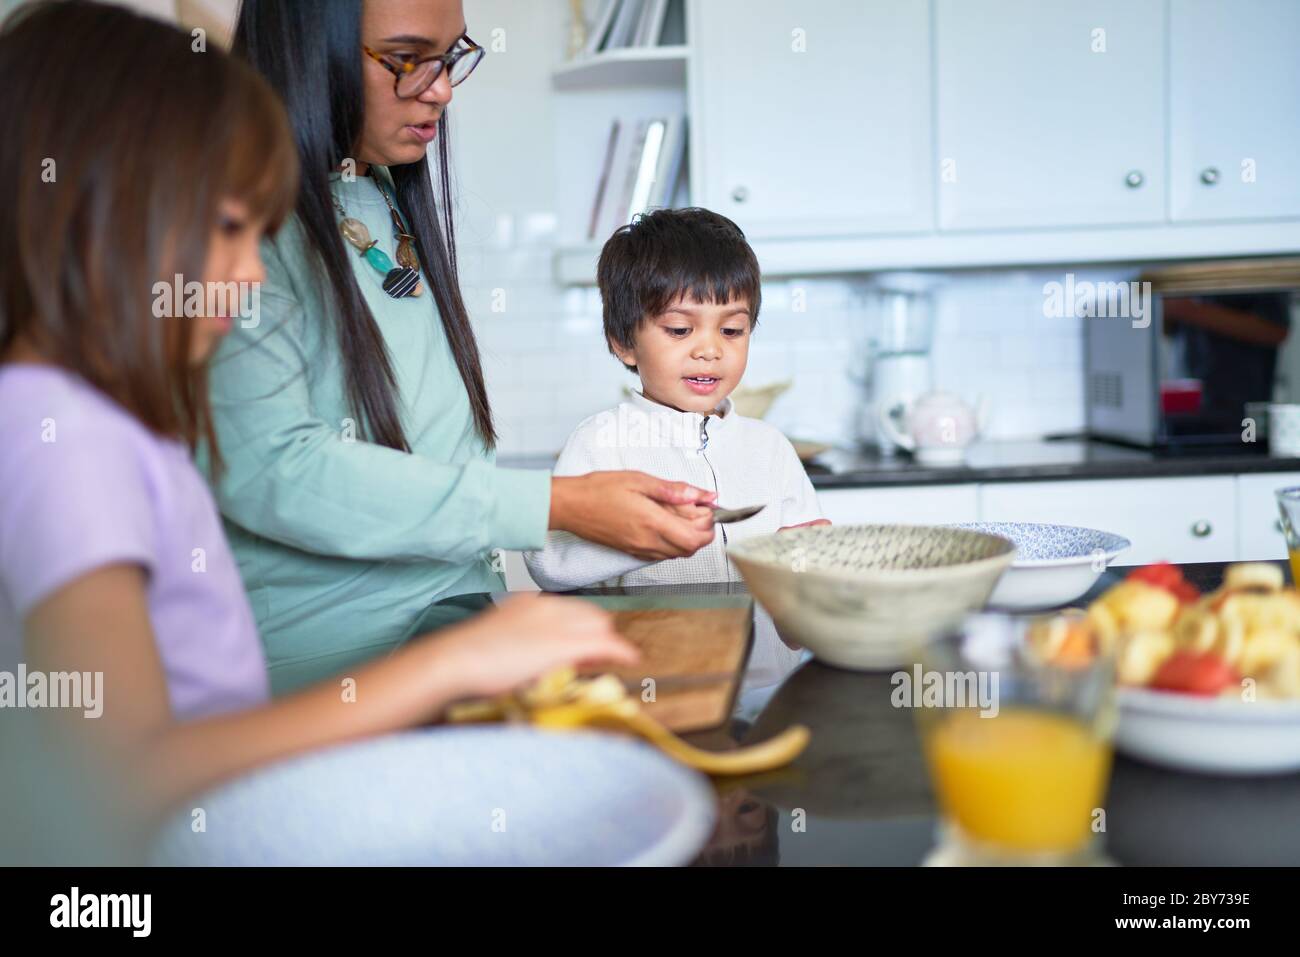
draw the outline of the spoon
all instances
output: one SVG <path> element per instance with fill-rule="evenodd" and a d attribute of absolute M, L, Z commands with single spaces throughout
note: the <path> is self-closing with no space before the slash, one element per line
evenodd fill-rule
<path fill-rule="evenodd" d="M 715 506 L 714 519 L 716 524 L 726 524 L 738 522 L 749 518 L 763 510 L 766 505 L 757 505 L 731 509 L 723 508 Z"/>

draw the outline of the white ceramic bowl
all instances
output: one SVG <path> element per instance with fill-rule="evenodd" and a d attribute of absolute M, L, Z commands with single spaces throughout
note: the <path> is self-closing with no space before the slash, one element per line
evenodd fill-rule
<path fill-rule="evenodd" d="M 1016 545 L 1016 557 L 999 581 L 988 602 L 992 606 L 1010 610 L 1043 609 L 1069 604 L 1088 592 L 1115 557 L 1130 547 L 1131 541 L 1114 533 L 1074 526 L 1034 523 L 994 523 L 964 523 L 951 526 L 985 532 L 1009 539 Z"/>
<path fill-rule="evenodd" d="M 553 733 L 527 727 L 504 725 L 429 728 L 339 745 L 265 766 L 194 799 L 205 811 L 209 830 L 195 834 L 188 805 L 162 826 L 152 848 L 150 862 L 165 866 L 556 866 L 677 865 L 689 863 L 706 843 L 716 824 L 716 794 L 706 778 L 642 743 L 618 735 L 588 731 Z"/>
<path fill-rule="evenodd" d="M 1213 698 L 1135 688 L 1120 688 L 1118 694 L 1120 717 L 1115 746 L 1130 757 L 1171 768 L 1221 775 L 1245 775 L 1283 773 L 1300 770 L 1300 701 L 1261 700 L 1249 703 L 1234 699 Z"/>
<path fill-rule="evenodd" d="M 937 526 L 895 525 L 839 525 L 797 529 L 749 539 L 730 546 L 728 551 L 757 601 L 770 613 L 782 636 L 804 646 L 825 663 L 859 670 L 890 670 L 914 661 L 914 647 L 940 630 L 957 626 L 967 613 L 983 606 L 997 580 L 1014 556 L 1014 546 L 1009 540 L 978 531 Z"/>

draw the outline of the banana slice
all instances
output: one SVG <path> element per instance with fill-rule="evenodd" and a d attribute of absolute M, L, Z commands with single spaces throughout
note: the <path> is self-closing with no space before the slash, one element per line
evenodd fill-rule
<path fill-rule="evenodd" d="M 1099 599 L 1114 615 L 1125 628 L 1136 630 L 1159 630 L 1168 628 L 1172 625 L 1180 609 L 1179 601 L 1168 591 L 1142 582 L 1126 580 L 1113 587 Z"/>
<path fill-rule="evenodd" d="M 1230 565 L 1225 572 L 1224 587 L 1228 589 L 1257 589 L 1273 592 L 1283 589 L 1284 577 L 1281 567 L 1265 563 L 1251 562 Z"/>
<path fill-rule="evenodd" d="M 1165 660 L 1174 650 L 1174 637 L 1167 631 L 1150 631 L 1133 634 L 1123 641 L 1116 663 L 1117 678 L 1122 684 L 1142 686 L 1148 683 Z"/>
<path fill-rule="evenodd" d="M 1245 645 L 1240 660 L 1240 670 L 1244 675 L 1259 676 L 1300 646 L 1294 635 L 1278 630 L 1256 630 L 1251 633 Z"/>

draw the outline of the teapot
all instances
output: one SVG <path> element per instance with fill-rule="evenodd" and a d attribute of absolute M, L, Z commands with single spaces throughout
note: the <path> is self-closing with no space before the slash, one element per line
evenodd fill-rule
<path fill-rule="evenodd" d="M 988 412 L 986 397 L 978 396 L 974 408 L 955 394 L 942 391 L 930 391 L 903 409 L 880 407 L 879 424 L 884 434 L 899 446 L 913 454 L 919 463 L 930 465 L 954 465 L 963 463 L 966 447 L 986 429 Z"/>

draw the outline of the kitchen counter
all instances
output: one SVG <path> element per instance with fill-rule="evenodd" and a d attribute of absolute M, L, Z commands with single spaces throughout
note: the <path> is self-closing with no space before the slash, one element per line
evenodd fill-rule
<path fill-rule="evenodd" d="M 805 465 L 815 488 L 832 489 L 1026 481 L 1176 477 L 1300 471 L 1300 459 L 1268 456 L 1266 443 L 1221 449 L 1180 452 L 1161 452 L 1078 438 L 979 442 L 970 447 L 966 463 L 958 466 L 928 466 L 917 463 L 906 453 L 887 458 L 869 450 L 833 448 Z M 555 455 L 501 455 L 498 463 L 505 467 L 547 469 L 554 467 Z"/>
<path fill-rule="evenodd" d="M 889 458 L 870 451 L 831 449 L 806 465 L 811 481 L 819 489 L 1057 480 L 1150 478 L 1300 471 L 1300 459 L 1268 456 L 1265 443 L 1222 449 L 1169 452 L 1133 448 L 1111 443 L 1076 438 L 1015 441 L 979 442 L 970 447 L 964 466 L 929 466 L 916 463 L 906 452 Z"/>
<path fill-rule="evenodd" d="M 910 710 L 890 706 L 890 675 L 839 670 L 789 652 L 761 609 L 756 616 L 755 643 L 729 728 L 690 736 L 700 747 L 723 748 L 730 742 L 755 743 L 799 722 L 813 729 L 810 747 L 792 766 L 772 774 L 718 782 L 720 824 L 698 863 L 710 865 L 917 865 L 933 847 L 937 812 Z M 1219 778 L 1168 771 L 1117 755 L 1107 800 L 1106 855 L 1124 865 L 1300 865 L 1300 828 L 1295 828 L 1295 811 L 1300 805 L 1300 773 L 1278 777 Z M 1183 565 L 1185 575 L 1204 590 L 1218 586 L 1223 564 Z M 624 589 L 623 593 L 744 592 L 743 584 Z M 1091 595 L 1112 585 L 1119 574 L 1108 570 Z"/>

